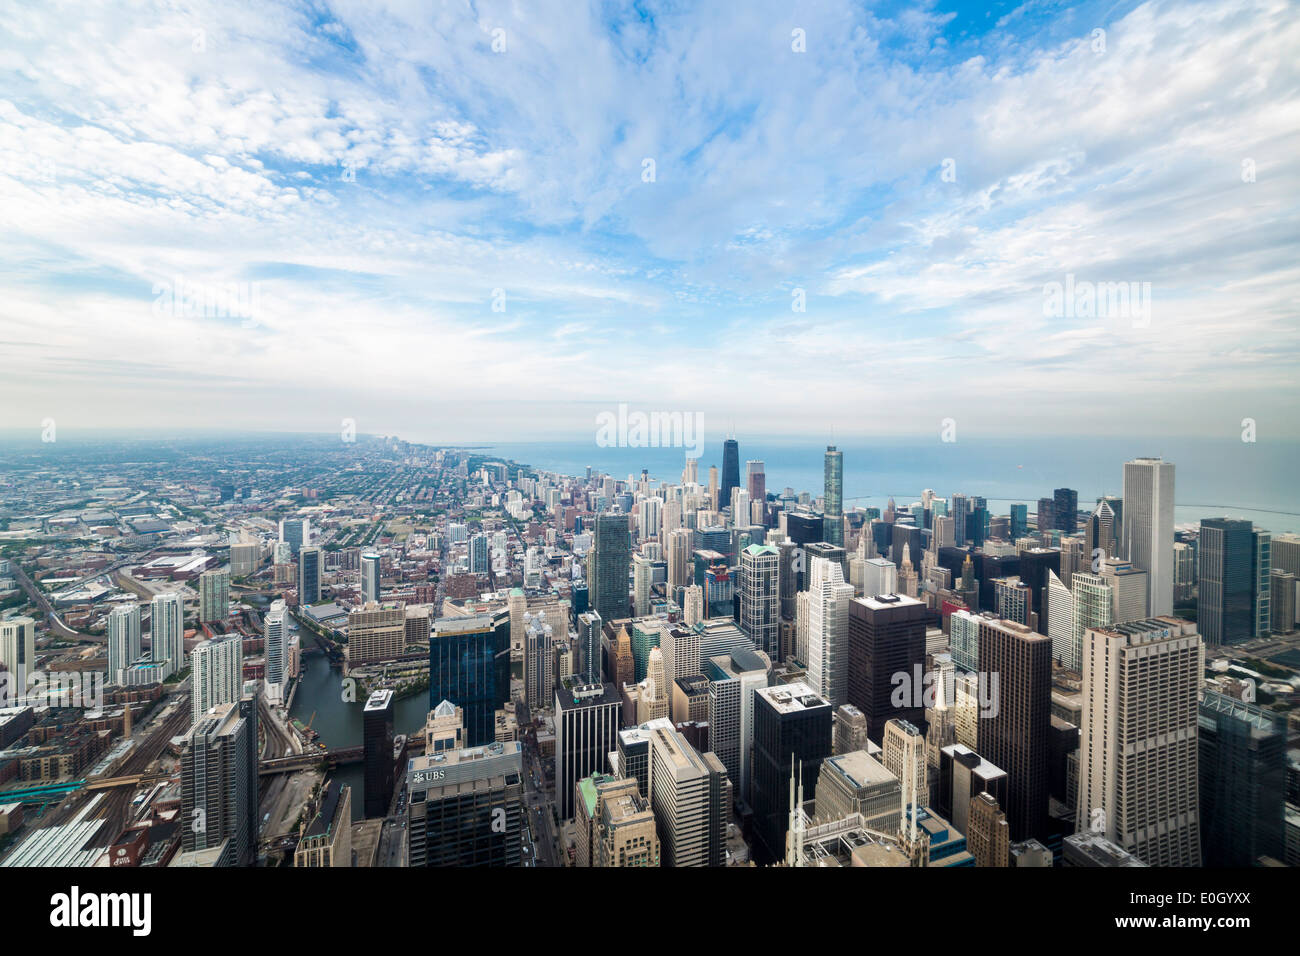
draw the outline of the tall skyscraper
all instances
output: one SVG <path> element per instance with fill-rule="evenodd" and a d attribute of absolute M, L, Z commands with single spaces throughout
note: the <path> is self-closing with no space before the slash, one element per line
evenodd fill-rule
<path fill-rule="evenodd" d="M 839 562 L 815 556 L 810 566 L 807 671 L 807 682 L 835 708 L 848 703 L 849 653 L 849 605 L 854 597 L 854 586 L 845 582 Z"/>
<path fill-rule="evenodd" d="M 238 702 L 218 705 L 213 712 L 203 715 L 186 736 L 181 754 L 181 840 L 184 851 L 212 850 L 227 844 L 220 864 L 230 866 L 250 866 L 255 863 L 258 834 L 258 753 L 257 704 L 255 696 L 242 696 Z"/>
<path fill-rule="evenodd" d="M 120 684 L 123 678 L 122 672 L 142 656 L 142 616 L 140 607 L 136 602 L 114 607 L 110 612 L 107 619 L 107 633 L 108 681 Z"/>
<path fill-rule="evenodd" d="M 681 603 L 680 590 L 693 583 L 691 553 L 692 549 L 693 531 L 688 528 L 677 528 L 667 533 L 666 540 L 667 576 L 667 594 L 670 599 Z"/>
<path fill-rule="evenodd" d="M 268 688 L 268 697 L 279 700 L 280 694 L 279 688 L 285 683 L 285 669 L 288 644 L 288 631 L 285 620 L 287 612 L 284 600 L 276 600 L 271 606 L 263 621 L 265 663 L 264 678 Z"/>
<path fill-rule="evenodd" d="M 1151 866 L 1197 866 L 1201 865 L 1200 820 L 1198 788 L 1198 694 L 1204 662 L 1204 648 L 1193 624 L 1166 616 L 1086 631 L 1083 658 L 1083 707 L 1078 762 L 1077 830 L 1098 833 Z"/>
<path fill-rule="evenodd" d="M 779 574 L 780 551 L 773 545 L 751 545 L 742 551 L 740 563 L 740 625 L 757 647 L 774 658 L 779 658 L 779 633 L 780 611 Z"/>
<path fill-rule="evenodd" d="M 1077 670 L 1077 658 L 1074 647 L 1074 599 L 1072 593 L 1055 572 L 1050 572 L 1046 592 L 1046 602 L 1049 609 L 1049 623 L 1045 631 L 1051 640 L 1053 657 L 1065 667 Z"/>
<path fill-rule="evenodd" d="M 896 708 L 893 697 L 896 688 L 895 675 L 904 674 L 911 682 L 917 668 L 925 670 L 925 639 L 927 612 L 925 605 L 912 598 L 891 594 L 855 599 L 849 603 L 849 646 L 847 700 L 865 714 L 870 741 L 878 745 L 882 744 L 885 722 L 892 718 L 904 719 L 919 727 L 925 727 L 923 701 L 918 688 L 914 695 L 906 695 L 905 706 Z"/>
<path fill-rule="evenodd" d="M 1208 646 L 1238 643 L 1268 634 L 1271 627 L 1271 537 L 1267 531 L 1254 529 L 1250 520 L 1220 518 L 1202 519 L 1198 543 L 1199 559 L 1199 583 L 1197 617 L 1198 630 Z"/>
<path fill-rule="evenodd" d="M 1073 576 L 1071 591 L 1072 603 L 1071 642 L 1069 654 L 1062 659 L 1063 664 L 1074 671 L 1082 668 L 1084 637 L 1089 628 L 1109 627 L 1114 621 L 1115 600 L 1114 595 L 1114 578 L 1077 570 Z"/>
<path fill-rule="evenodd" d="M 361 585 L 362 603 L 379 602 L 381 598 L 381 556 L 374 553 L 366 553 L 361 555 Z"/>
<path fill-rule="evenodd" d="M 618 692 L 613 684 L 587 684 L 574 676 L 561 681 L 555 692 L 555 742 L 556 764 L 555 787 L 560 821 L 573 819 L 575 787 L 578 781 L 595 773 L 608 771 L 608 755 L 616 750 L 622 703 Z"/>
<path fill-rule="evenodd" d="M 724 441 L 723 448 L 723 459 L 721 481 L 717 506 L 714 510 L 721 510 L 722 506 L 731 504 L 731 490 L 740 486 L 738 444 L 735 439 L 729 438 Z M 732 520 L 737 520 L 735 515 Z"/>
<path fill-rule="evenodd" d="M 591 559 L 591 604 L 604 621 L 620 620 L 629 616 L 629 598 L 628 575 L 631 558 L 631 540 L 627 514 L 597 514 Z"/>
<path fill-rule="evenodd" d="M 1068 488 L 1056 488 L 1054 492 L 1054 507 L 1055 527 L 1065 534 L 1073 534 L 1077 532 L 1078 494 L 1076 490 Z"/>
<path fill-rule="evenodd" d="M 200 599 L 199 606 L 199 622 L 204 623 L 225 621 L 229 615 L 229 602 L 230 572 L 226 570 L 207 570 L 200 575 L 199 586 Z"/>
<path fill-rule="evenodd" d="M 747 647 L 737 647 L 724 653 L 704 657 L 701 668 L 709 681 L 708 716 L 711 748 L 722 762 L 735 788 L 734 796 L 738 802 L 749 805 L 752 797 L 751 776 L 751 759 L 753 747 L 753 721 L 755 690 L 767 686 L 771 660 L 763 653 Z"/>
<path fill-rule="evenodd" d="M 310 523 L 308 518 L 295 519 L 286 517 L 279 522 L 279 540 L 290 545 L 293 555 L 297 555 L 303 546 L 307 545 L 310 540 Z"/>
<path fill-rule="evenodd" d="M 445 699 L 464 710 L 467 745 L 473 747 L 495 742 L 496 733 L 496 711 L 504 707 L 510 695 L 510 627 L 508 610 L 503 609 L 496 612 L 468 617 L 450 617 L 438 619 L 433 623 L 429 649 L 430 667 L 430 710 Z"/>
<path fill-rule="evenodd" d="M 1173 614 L 1173 552 L 1175 465 L 1157 458 L 1140 458 L 1125 463 L 1123 473 L 1123 513 L 1122 530 L 1127 559 L 1149 574 L 1149 614 L 1153 617 Z"/>
<path fill-rule="evenodd" d="M 299 605 L 303 607 L 320 603 L 321 599 L 321 552 L 319 547 L 302 547 L 298 554 L 298 589 Z"/>
<path fill-rule="evenodd" d="M 194 648 L 191 657 L 191 701 L 192 723 L 196 725 L 203 715 L 218 704 L 237 703 L 242 695 L 243 684 L 242 661 L 242 638 L 238 633 L 202 642 Z"/>
<path fill-rule="evenodd" d="M 1009 539 L 1014 542 L 1025 536 L 1028 530 L 1028 518 L 1027 505 L 1022 503 L 1010 504 L 1009 515 Z"/>
<path fill-rule="evenodd" d="M 364 808 L 366 818 L 382 818 L 387 816 L 393 795 L 395 766 L 394 751 L 394 695 L 392 689 L 375 690 L 367 699 L 363 712 Z"/>
<path fill-rule="evenodd" d="M 1265 855 L 1281 862 L 1285 857 L 1285 786 L 1287 770 L 1287 734 L 1285 716 L 1207 688 L 1199 705 L 1199 734 L 1198 749 L 1201 828 L 1204 865 L 1210 867 L 1249 867 L 1255 865 Z"/>
<path fill-rule="evenodd" d="M 408 865 L 412 867 L 517 867 L 524 864 L 522 834 L 526 825 L 524 799 L 524 770 L 521 746 L 516 740 L 463 749 L 455 748 L 412 758 L 405 773 L 408 791 L 407 817 Z"/>
<path fill-rule="evenodd" d="M 828 446 L 824 462 L 824 540 L 831 544 L 840 546 L 844 545 L 843 528 L 843 454 L 834 446 Z"/>
<path fill-rule="evenodd" d="M 179 591 L 155 595 L 151 602 L 151 658 L 155 661 L 169 661 L 172 666 L 172 672 L 176 673 L 184 669 L 184 611 L 183 596 Z"/>
<path fill-rule="evenodd" d="M 671 721 L 660 719 L 648 724 L 648 785 L 649 799 L 660 841 L 662 865 L 676 867 L 725 866 L 726 829 L 731 815 L 730 783 L 724 767 L 713 753 L 700 754 L 673 727 Z"/>
<path fill-rule="evenodd" d="M 749 460 L 746 464 L 746 483 L 751 502 L 765 504 L 766 498 L 765 473 L 765 463 L 760 460 Z"/>
<path fill-rule="evenodd" d="M 753 848 L 755 863 L 765 865 L 784 859 L 790 808 L 790 782 L 793 774 L 803 784 L 806 800 L 815 800 L 817 782 L 823 760 L 832 755 L 832 706 L 804 682 L 759 689 L 755 693 L 754 717 L 753 790 L 754 835 Z"/>
<path fill-rule="evenodd" d="M 1050 639 L 1014 622 L 983 618 L 979 622 L 979 664 L 982 674 L 997 675 L 996 711 L 978 719 L 978 753 L 1008 774 L 1008 794 L 1004 805 L 1014 841 L 1046 838 L 1049 780 L 1052 645 Z"/>

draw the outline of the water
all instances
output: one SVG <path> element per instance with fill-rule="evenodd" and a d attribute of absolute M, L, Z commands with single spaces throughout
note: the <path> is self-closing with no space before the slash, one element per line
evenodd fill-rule
<path fill-rule="evenodd" d="M 312 720 L 311 727 L 320 734 L 318 741 L 330 748 L 362 745 L 363 739 L 363 716 L 364 700 L 353 703 L 343 701 L 341 669 L 330 666 L 324 655 L 309 652 L 303 656 L 309 670 L 301 677 L 290 714 L 305 725 Z M 424 725 L 429 710 L 427 691 L 397 701 L 394 710 L 394 733 L 408 735 L 419 731 Z M 352 811 L 354 821 L 364 819 L 364 790 L 362 764 L 340 767 L 333 776 L 353 788 Z"/>
<path fill-rule="evenodd" d="M 846 509 L 857 505 L 884 508 L 891 495 L 904 508 L 929 487 L 945 498 L 955 492 L 989 498 L 991 508 L 1005 515 L 1011 502 L 1024 502 L 1034 511 L 1038 497 L 1050 497 L 1057 486 L 1077 489 L 1081 508 L 1105 494 L 1122 494 L 1122 463 L 1137 457 L 1161 457 L 1176 464 L 1176 524 L 1196 525 L 1202 517 L 1244 517 L 1275 533 L 1300 530 L 1300 512 L 1295 499 L 1293 476 L 1300 470 L 1300 442 L 1223 440 L 1198 438 L 1072 438 L 985 439 L 961 437 L 951 444 L 939 441 L 937 428 L 935 436 L 924 440 L 895 438 L 842 440 L 834 443 L 844 454 L 844 492 Z M 648 468 L 652 479 L 678 483 L 686 455 L 681 448 L 601 448 L 593 438 L 583 441 L 503 443 L 483 447 L 485 451 L 545 470 L 582 476 L 587 466 L 622 478 Z M 767 491 L 778 493 L 787 486 L 816 495 L 823 493 L 825 443 L 800 438 L 747 440 L 738 435 L 742 485 L 746 459 L 764 460 Z M 700 482 L 707 484 L 709 465 L 722 466 L 721 440 L 708 442 L 700 464 Z"/>

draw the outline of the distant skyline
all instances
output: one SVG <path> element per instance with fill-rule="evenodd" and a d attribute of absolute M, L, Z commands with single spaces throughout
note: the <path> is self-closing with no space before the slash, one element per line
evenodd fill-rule
<path fill-rule="evenodd" d="M 639 409 L 703 413 L 710 448 L 726 434 L 936 437 L 948 417 L 962 436 L 1106 435 L 1235 437 L 1251 417 L 1261 442 L 1300 438 L 1300 203 L 1300 7 L 1277 0 L 1128 3 L 914 4 L 640 4 L 214 3 L 115 5 L 8 4 L 0 32 L 7 75 L 0 110 L 0 428 L 36 434 L 48 418 L 64 433 L 103 428 L 336 432 L 345 417 L 361 431 L 443 443 L 579 439 L 621 401 Z M 1070 305 L 1053 314 L 1052 284 L 1138 283 L 1150 313 L 1093 318 Z M 187 316 L 184 290 L 219 291 L 236 315 Z"/>

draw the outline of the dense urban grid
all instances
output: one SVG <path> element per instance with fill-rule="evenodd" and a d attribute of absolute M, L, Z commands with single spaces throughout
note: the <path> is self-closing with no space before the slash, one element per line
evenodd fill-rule
<path fill-rule="evenodd" d="M 0 866 L 131 867 L 702 867 L 745 866 L 992 867 L 1295 866 L 1300 859 L 1299 538 L 1217 515 L 1175 527 L 1176 463 L 1146 456 L 1113 463 L 1116 493 L 1085 502 L 1067 486 L 995 513 L 986 498 L 947 487 L 875 509 L 845 500 L 843 452 L 826 447 L 822 487 L 794 490 L 729 437 L 671 475 L 554 474 L 471 447 L 432 447 L 387 437 L 349 435 L 75 441 L 7 448 L 0 471 Z"/>

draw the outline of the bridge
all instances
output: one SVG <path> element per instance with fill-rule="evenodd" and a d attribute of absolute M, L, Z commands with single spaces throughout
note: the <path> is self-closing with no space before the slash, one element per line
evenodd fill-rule
<path fill-rule="evenodd" d="M 25 788 L 0 791 L 0 804 L 11 802 L 30 803 L 41 803 L 53 798 L 58 798 L 80 790 L 96 791 L 156 782 L 168 778 L 167 774 L 135 774 L 109 778 L 85 779 L 37 785 Z"/>
<path fill-rule="evenodd" d="M 268 776 L 314 768 L 324 760 L 333 768 L 343 765 L 362 762 L 364 755 L 364 748 L 360 746 L 310 751 L 301 754 L 268 759 L 259 763 L 259 776 Z"/>

